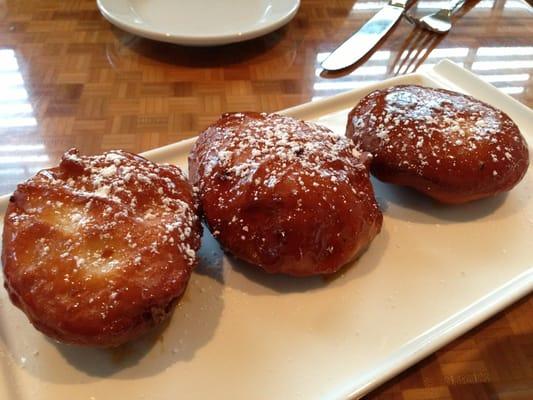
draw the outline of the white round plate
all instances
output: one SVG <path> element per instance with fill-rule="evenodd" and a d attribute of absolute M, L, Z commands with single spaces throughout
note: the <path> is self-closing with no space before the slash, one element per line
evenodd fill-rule
<path fill-rule="evenodd" d="M 264 35 L 277 29 L 291 20 L 299 8 L 300 0 L 156 0 L 97 0 L 98 7 L 105 18 L 113 24 L 124 30 L 137 35 L 156 40 L 185 45 L 200 46 L 218 45 L 243 41 Z"/>

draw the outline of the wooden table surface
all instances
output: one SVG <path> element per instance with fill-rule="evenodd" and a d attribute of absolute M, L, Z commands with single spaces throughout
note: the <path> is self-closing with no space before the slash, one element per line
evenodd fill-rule
<path fill-rule="evenodd" d="M 0 193 L 9 193 L 20 182 L 40 169 L 55 163 L 62 152 L 76 146 L 85 154 L 115 148 L 138 152 L 170 143 L 195 135 L 223 112 L 250 110 L 275 111 L 317 98 L 335 94 L 392 76 L 430 67 L 443 58 L 448 58 L 472 71 L 528 106 L 533 106 L 533 14 L 532 7 L 519 0 L 491 0 L 471 1 L 458 13 L 455 26 L 449 34 L 440 36 L 416 29 L 402 20 L 376 51 L 356 68 L 333 76 L 322 76 L 318 64 L 331 50 L 384 4 L 381 0 L 304 0 L 295 19 L 285 27 L 267 36 L 244 43 L 214 48 L 187 48 L 139 38 L 113 27 L 100 16 L 94 0 L 0 0 Z M 368 395 L 368 399 L 533 399 L 533 296 L 532 294 Z M 411 9 L 418 14 L 426 13 L 447 2 L 421 0 Z"/>

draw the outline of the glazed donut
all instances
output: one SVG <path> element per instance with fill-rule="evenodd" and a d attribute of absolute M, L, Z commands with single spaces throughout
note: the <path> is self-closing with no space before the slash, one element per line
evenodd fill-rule
<path fill-rule="evenodd" d="M 167 318 L 185 289 L 191 273 L 197 262 L 196 250 L 200 247 L 201 226 L 197 215 L 198 207 L 192 188 L 178 167 L 168 165 L 157 165 L 139 156 L 122 151 L 112 151 L 96 156 L 82 156 L 74 149 L 64 154 L 59 166 L 42 171 L 18 187 L 10 199 L 4 222 L 2 257 L 5 286 L 13 303 L 21 309 L 38 330 L 59 341 L 76 344 L 107 347 L 116 346 L 133 339 Z"/>
<path fill-rule="evenodd" d="M 485 103 L 468 96 L 447 90 L 408 85 L 374 91 L 367 96 L 349 113 L 346 135 L 364 150 L 372 153 L 371 172 L 382 181 L 410 187 L 444 203 L 462 203 L 487 197 L 512 189 L 525 175 L 529 162 L 527 145 L 516 124 L 504 113 Z"/>
<path fill-rule="evenodd" d="M 270 273 L 280 273 L 298 276 L 334 273 L 364 250 L 379 232 L 382 224 L 382 215 L 376 203 L 365 164 L 367 155 L 362 153 L 346 138 L 335 136 L 327 128 L 281 115 L 260 113 L 234 113 L 225 115 L 201 134 L 189 156 L 189 173 L 192 183 L 197 185 L 204 217 L 211 231 L 225 249 L 238 258 L 260 267 Z"/>

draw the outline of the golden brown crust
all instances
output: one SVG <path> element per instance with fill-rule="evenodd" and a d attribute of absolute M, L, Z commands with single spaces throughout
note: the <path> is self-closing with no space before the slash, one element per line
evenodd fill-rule
<path fill-rule="evenodd" d="M 366 96 L 349 114 L 346 134 L 364 150 L 373 154 L 371 172 L 382 181 L 408 186 L 445 203 L 461 203 L 486 197 L 509 190 L 521 180 L 527 169 L 529 161 L 527 144 L 514 123 L 506 114 L 469 96 L 442 89 L 434 89 L 411 85 L 394 87 L 373 92 Z"/>
<path fill-rule="evenodd" d="M 132 339 L 167 317 L 184 290 L 196 261 L 196 252 L 200 244 L 200 226 L 193 189 L 176 166 L 155 164 L 139 156 L 121 151 L 112 151 L 99 156 L 81 157 L 75 149 L 65 153 L 59 167 L 42 171 L 18 187 L 11 199 L 5 217 L 2 258 L 6 287 L 14 304 L 23 310 L 37 329 L 58 340 L 70 343 L 99 346 L 115 346 Z"/>
<path fill-rule="evenodd" d="M 261 267 L 268 272 L 299 276 L 333 273 L 363 250 L 381 229 L 382 217 L 376 203 L 365 164 L 366 156 L 344 138 L 333 136 L 331 130 L 276 114 L 236 113 L 225 115 L 201 134 L 189 157 L 189 171 L 192 182 L 198 186 L 204 216 L 212 232 L 225 248 L 239 258 Z"/>

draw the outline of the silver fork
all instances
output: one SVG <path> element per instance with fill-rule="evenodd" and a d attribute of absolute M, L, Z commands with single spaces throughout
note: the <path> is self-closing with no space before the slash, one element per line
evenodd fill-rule
<path fill-rule="evenodd" d="M 406 14 L 406 18 L 411 22 L 421 27 L 422 28 L 433 32 L 442 34 L 447 32 L 451 29 L 452 25 L 451 17 L 453 13 L 465 3 L 465 0 L 452 0 L 448 6 L 439 10 L 439 11 L 423 17 L 419 19 L 411 15 Z"/>

